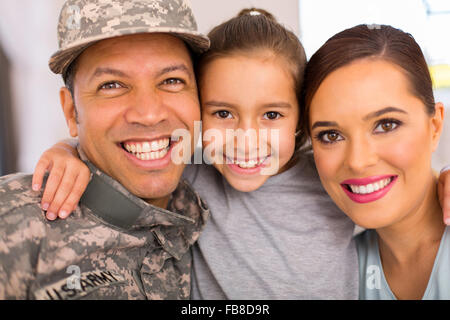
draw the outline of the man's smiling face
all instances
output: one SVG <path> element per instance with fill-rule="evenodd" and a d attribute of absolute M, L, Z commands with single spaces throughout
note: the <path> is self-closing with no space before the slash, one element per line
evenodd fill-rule
<path fill-rule="evenodd" d="M 82 55 L 78 58 L 74 83 L 74 100 L 66 88 L 61 89 L 61 100 L 71 135 L 79 137 L 80 146 L 93 164 L 126 187 L 131 193 L 153 204 L 159 205 L 167 200 L 168 196 L 178 185 L 184 166 L 175 164 L 171 160 L 171 151 L 177 142 L 170 139 L 172 132 L 177 129 L 186 129 L 193 135 L 194 121 L 200 120 L 200 111 L 195 77 L 191 57 L 184 42 L 173 36 L 165 34 L 139 34 L 110 39 L 101 41 L 85 50 Z"/>

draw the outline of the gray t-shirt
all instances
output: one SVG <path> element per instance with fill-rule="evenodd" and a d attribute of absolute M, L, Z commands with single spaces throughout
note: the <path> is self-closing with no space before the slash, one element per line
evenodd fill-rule
<path fill-rule="evenodd" d="M 354 228 L 353 222 L 336 207 L 323 188 L 317 173 L 312 155 L 309 154 L 300 159 L 299 163 L 285 172 L 269 178 L 263 186 L 256 191 L 245 193 L 234 190 L 213 166 L 203 165 L 189 165 L 185 172 L 185 176 L 210 207 L 211 216 L 197 243 L 193 248 L 193 262 L 192 299 L 358 299 L 358 265 L 356 249 L 352 235 Z"/>
<path fill-rule="evenodd" d="M 396 300 L 395 296 L 391 290 L 385 277 L 379 253 L 378 240 L 378 236 L 375 230 L 367 230 L 356 237 L 356 241 L 359 259 L 360 277 L 360 299 L 365 300 Z M 450 300 L 450 234 L 449 227 L 446 227 L 443 235 L 440 244 L 426 289 L 421 300 Z"/>

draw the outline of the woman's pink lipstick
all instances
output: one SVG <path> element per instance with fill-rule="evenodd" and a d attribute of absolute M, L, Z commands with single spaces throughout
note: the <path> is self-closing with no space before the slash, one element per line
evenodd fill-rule
<path fill-rule="evenodd" d="M 380 199 L 386 195 L 391 189 L 397 180 L 398 176 L 390 175 L 384 175 L 380 176 L 374 176 L 366 178 L 358 179 L 351 179 L 343 181 L 341 185 L 344 191 L 351 200 L 358 203 L 367 203 L 375 201 Z M 364 194 L 355 193 L 350 190 L 350 185 L 357 186 L 364 186 L 375 183 L 376 183 L 389 178 L 390 182 L 385 186 L 379 190 Z"/>

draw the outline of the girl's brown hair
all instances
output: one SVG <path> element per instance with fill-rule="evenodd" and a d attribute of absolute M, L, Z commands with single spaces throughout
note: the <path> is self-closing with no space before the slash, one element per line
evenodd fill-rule
<path fill-rule="evenodd" d="M 284 58 L 290 68 L 290 72 L 294 81 L 294 89 L 297 94 L 297 100 L 300 100 L 300 92 L 303 82 L 303 76 L 306 63 L 306 55 L 303 47 L 296 35 L 277 22 L 273 15 L 262 9 L 251 8 L 243 10 L 235 17 L 221 24 L 213 29 L 208 35 L 211 42 L 211 47 L 205 54 L 201 56 L 197 66 L 198 75 L 201 82 L 202 71 L 208 63 L 217 58 L 237 54 L 246 54 L 258 51 L 271 51 L 278 58 Z M 302 135 L 298 135 L 296 141 L 296 149 L 298 150 L 304 143 L 307 139 Z M 300 119 L 297 128 L 300 128 L 301 124 Z"/>
<path fill-rule="evenodd" d="M 421 49 L 411 35 L 393 27 L 385 25 L 359 25 L 343 31 L 330 38 L 311 58 L 306 67 L 301 102 L 301 118 L 303 122 L 303 131 L 309 134 L 309 113 L 312 100 L 315 94 L 326 77 L 334 71 L 357 60 L 371 58 L 385 60 L 401 67 L 409 81 L 411 92 L 423 102 L 429 115 L 433 115 L 435 111 L 435 104 L 432 87 L 432 82 L 428 67 Z"/>

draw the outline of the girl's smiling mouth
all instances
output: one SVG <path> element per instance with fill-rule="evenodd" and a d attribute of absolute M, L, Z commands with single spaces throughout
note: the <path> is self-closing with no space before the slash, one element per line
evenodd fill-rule
<path fill-rule="evenodd" d="M 358 203 L 366 203 L 375 201 L 380 199 L 386 195 L 394 185 L 398 177 L 399 176 L 393 175 L 384 175 L 382 176 L 374 176 L 366 178 L 360 179 L 352 179 L 346 180 L 341 183 L 341 186 L 344 191 L 351 200 Z"/>
<path fill-rule="evenodd" d="M 246 159 L 248 160 L 240 159 L 232 159 L 228 157 L 224 156 L 225 164 L 233 171 L 239 174 L 251 174 L 260 173 L 261 169 L 268 165 L 270 159 L 270 155 L 255 159 Z"/>

